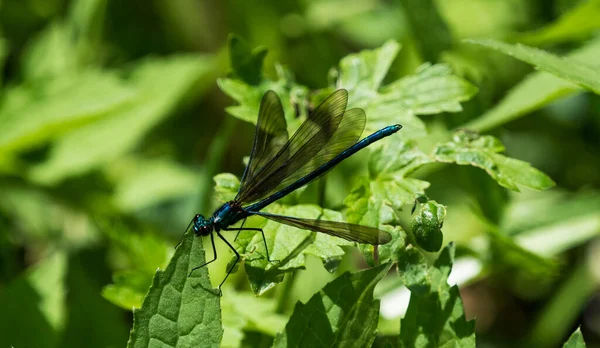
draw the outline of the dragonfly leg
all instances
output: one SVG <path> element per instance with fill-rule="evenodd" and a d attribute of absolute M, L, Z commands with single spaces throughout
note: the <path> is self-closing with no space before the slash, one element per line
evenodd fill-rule
<path fill-rule="evenodd" d="M 190 228 L 196 219 L 198 215 L 197 213 L 192 220 L 190 222 L 181 237 L 180 240 L 175 247 L 176 248 L 181 244 L 185 235 L 185 234 Z"/>
<path fill-rule="evenodd" d="M 240 233 L 243 229 L 243 227 L 247 219 L 248 218 L 244 218 L 244 219 L 241 225 L 240 229 L 238 229 L 238 231 L 234 239 L 235 242 L 239 236 Z"/>
<path fill-rule="evenodd" d="M 223 230 L 230 231 L 237 230 L 238 234 L 242 231 L 258 231 L 261 233 L 266 252 L 268 262 L 272 264 L 275 262 L 281 262 L 278 260 L 271 260 L 269 255 L 269 251 L 267 246 L 265 234 L 261 228 L 226 228 Z"/>
<path fill-rule="evenodd" d="M 214 239 L 213 233 L 210 233 L 211 240 L 214 258 L 210 261 L 206 262 L 203 264 L 199 266 L 193 268 L 190 272 L 188 276 L 189 277 L 191 276 L 194 271 L 203 267 L 204 267 L 213 262 L 217 259 L 217 254 Z"/>
<path fill-rule="evenodd" d="M 239 261 L 240 259 L 240 255 L 234 247 L 217 231 L 217 235 L 233 250 L 236 256 L 236 260 L 227 272 L 226 276 L 225 277 L 222 281 L 219 286 L 219 293 L 222 294 L 221 288 L 224 283 L 230 274 L 233 270 L 235 266 Z"/>

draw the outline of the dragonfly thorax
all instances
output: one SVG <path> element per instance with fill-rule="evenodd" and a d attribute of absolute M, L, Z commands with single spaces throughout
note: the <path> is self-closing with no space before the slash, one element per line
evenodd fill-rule
<path fill-rule="evenodd" d="M 197 214 L 194 220 L 193 228 L 194 232 L 197 236 L 208 236 L 213 230 L 213 224 L 212 219 L 207 219 L 203 216 L 199 214 Z"/>

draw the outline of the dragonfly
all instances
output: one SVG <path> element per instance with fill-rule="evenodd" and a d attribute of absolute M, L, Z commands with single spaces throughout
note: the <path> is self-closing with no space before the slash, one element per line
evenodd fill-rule
<path fill-rule="evenodd" d="M 197 237 L 210 236 L 213 252 L 213 259 L 191 270 L 190 275 L 196 270 L 206 266 L 217 259 L 214 233 L 234 252 L 236 258 L 219 286 L 219 290 L 240 259 L 240 253 L 222 236 L 222 231 L 254 231 L 262 234 L 267 260 L 271 263 L 264 232 L 261 228 L 242 227 L 249 216 L 258 216 L 301 229 L 324 233 L 351 241 L 374 245 L 388 244 L 392 236 L 387 232 L 373 227 L 343 222 L 301 218 L 273 214 L 261 211 L 267 206 L 315 180 L 323 175 L 345 159 L 371 144 L 395 133 L 403 127 L 399 124 L 387 126 L 360 140 L 366 121 L 366 114 L 361 108 L 347 109 L 348 93 L 344 88 L 334 92 L 315 108 L 292 136 L 288 137 L 287 125 L 281 101 L 275 92 L 267 91 L 261 99 L 253 144 L 249 160 L 240 182 L 240 187 L 234 199 L 223 204 L 208 218 L 196 213 L 185 231 L 191 228 Z M 231 227 L 241 221 L 241 227 Z"/>

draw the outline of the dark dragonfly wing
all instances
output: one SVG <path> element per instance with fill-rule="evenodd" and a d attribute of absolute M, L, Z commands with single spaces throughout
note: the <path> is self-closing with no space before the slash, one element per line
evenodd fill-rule
<path fill-rule="evenodd" d="M 260 171 L 282 148 L 288 142 L 288 137 L 287 126 L 282 105 L 280 100 L 274 91 L 269 90 L 264 95 L 261 102 L 256 127 L 253 145 L 248 164 L 242 177 L 240 186 L 245 187 L 246 183 L 254 180 L 256 173 Z M 278 155 L 285 157 L 285 152 Z"/>
<path fill-rule="evenodd" d="M 341 152 L 357 142 L 364 128 L 366 117 L 363 110 L 357 109 L 346 110 L 348 93 L 344 90 L 338 90 L 331 95 L 322 103 L 313 112 L 288 141 L 271 160 L 254 173 L 252 180 L 247 180 L 241 187 L 236 197 L 237 201 L 243 204 L 253 202 L 268 196 L 295 182 L 329 161 Z"/>
<path fill-rule="evenodd" d="M 250 212 L 253 214 L 258 215 L 277 222 L 302 229 L 324 233 L 351 241 L 367 244 L 376 245 L 386 244 L 391 241 L 391 236 L 388 232 L 372 227 L 343 222 L 329 221 L 325 220 L 307 219 L 272 214 L 261 212 Z"/>

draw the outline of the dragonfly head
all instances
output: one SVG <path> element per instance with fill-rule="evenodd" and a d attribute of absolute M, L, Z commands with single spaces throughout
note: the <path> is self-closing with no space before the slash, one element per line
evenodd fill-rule
<path fill-rule="evenodd" d="M 199 214 L 198 213 L 195 217 L 194 221 L 193 226 L 194 233 L 198 236 L 208 236 L 213 230 L 213 224 L 211 220 L 208 220 L 203 216 Z"/>

